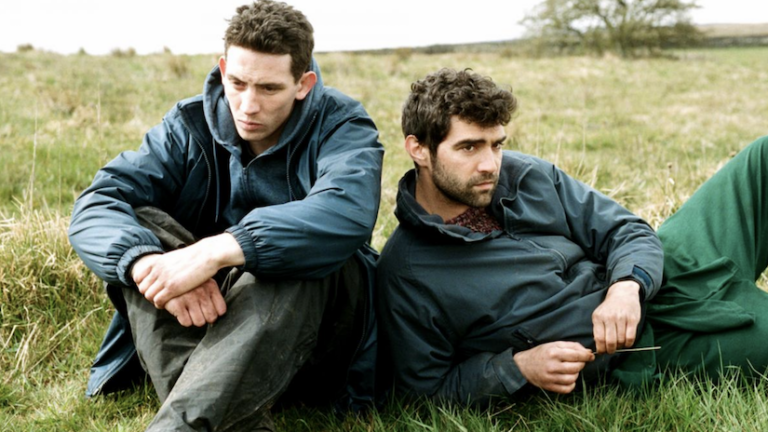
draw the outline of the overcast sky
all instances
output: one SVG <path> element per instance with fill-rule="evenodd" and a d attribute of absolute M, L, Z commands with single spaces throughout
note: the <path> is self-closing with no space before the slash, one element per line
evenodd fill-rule
<path fill-rule="evenodd" d="M 135 0 L 131 1 L 99 0 L 3 0 L 0 10 L 0 51 L 12 52 L 21 44 L 31 44 L 37 48 L 68 54 L 83 48 L 90 54 L 105 54 L 116 48 L 125 49 L 132 47 L 140 54 L 157 52 L 168 46 L 174 53 L 219 53 L 222 49 L 222 36 L 228 19 L 233 15 L 235 8 L 247 0 Z M 323 51 L 386 48 L 514 39 L 525 31 L 518 23 L 540 0 L 390 0 L 373 2 L 362 0 L 287 0 L 306 14 L 315 28 L 316 50 Z M 693 13 L 694 23 L 755 23 L 768 22 L 768 0 L 698 0 L 702 7 Z"/>

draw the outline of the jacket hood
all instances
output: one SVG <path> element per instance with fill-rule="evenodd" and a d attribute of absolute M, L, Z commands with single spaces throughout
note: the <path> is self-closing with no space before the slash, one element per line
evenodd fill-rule
<path fill-rule="evenodd" d="M 217 65 L 209 73 L 204 84 L 203 98 L 205 118 L 214 140 L 225 147 L 231 152 L 238 154 L 240 153 L 239 145 L 241 141 L 236 129 L 227 98 L 225 97 L 221 71 Z M 302 137 L 310 126 L 318 105 L 316 102 L 322 97 L 324 87 L 319 67 L 313 57 L 309 69 L 317 74 L 317 82 L 304 100 L 296 102 L 277 145 L 270 149 L 269 152 L 274 151 Z"/>
<path fill-rule="evenodd" d="M 488 234 L 479 233 L 457 225 L 446 225 L 440 215 L 430 214 L 416 201 L 415 194 L 417 175 L 416 169 L 412 169 L 400 180 L 395 214 L 401 225 L 405 228 L 417 231 L 424 235 L 441 237 L 458 241 L 474 242 L 498 236 L 500 232 Z"/>
<path fill-rule="evenodd" d="M 483 240 L 500 236 L 501 232 L 486 234 L 475 232 L 467 228 L 455 225 L 446 225 L 440 216 L 434 214 L 430 214 L 416 201 L 415 194 L 417 175 L 416 169 L 410 169 L 399 182 L 395 213 L 400 223 L 403 227 L 419 231 L 425 234 L 429 233 L 433 235 L 444 236 L 462 241 L 471 242 Z M 516 157 L 514 152 L 504 152 L 498 187 L 494 193 L 489 210 L 490 214 L 500 221 L 504 220 L 503 201 L 515 199 L 520 182 L 531 167 L 531 163 L 522 158 Z"/>

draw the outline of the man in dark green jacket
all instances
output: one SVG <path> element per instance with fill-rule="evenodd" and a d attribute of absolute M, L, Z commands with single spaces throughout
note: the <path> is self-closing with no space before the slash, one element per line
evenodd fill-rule
<path fill-rule="evenodd" d="M 118 310 L 93 367 L 88 392 L 91 396 L 120 388 L 133 378 L 135 358 L 150 377 L 163 404 L 149 429 L 153 430 L 256 430 L 272 428 L 268 409 L 285 391 L 303 400 L 337 401 L 341 405 L 355 407 L 372 401 L 375 351 L 374 316 L 372 312 L 373 252 L 367 245 L 377 216 L 383 151 L 373 122 L 360 104 L 322 83 L 318 67 L 312 59 L 313 42 L 312 27 L 304 15 L 285 4 L 264 0 L 238 8 L 225 34 L 225 54 L 206 79 L 203 95 L 179 102 L 154 129 L 150 130 L 138 152 L 125 152 L 105 166 L 75 204 L 69 232 L 71 244 L 91 270 L 106 282 L 108 292 Z"/>
<path fill-rule="evenodd" d="M 718 174 L 659 232 L 668 254 L 665 260 L 660 240 L 648 224 L 603 195 L 541 159 L 501 149 L 507 138 L 504 129 L 517 105 L 512 94 L 477 74 L 443 69 L 413 84 L 402 115 L 405 148 L 417 166 L 400 181 L 396 214 L 400 223 L 383 250 L 378 266 L 380 326 L 385 355 L 391 359 L 398 391 L 461 403 L 484 403 L 494 396 L 509 395 L 528 385 L 559 393 L 570 393 L 581 378 L 589 380 L 607 372 L 627 383 L 645 382 L 667 365 L 718 374 L 722 365 L 754 366 L 759 370 L 768 365 L 768 348 L 739 346 L 745 337 L 768 336 L 768 325 L 751 311 L 768 310 L 768 295 L 755 288 L 754 282 L 768 261 L 768 246 L 748 239 L 762 238 L 754 226 L 764 226 L 767 215 L 760 190 L 767 177 L 759 163 L 768 160 L 766 139 L 753 145 Z M 660 352 L 644 351 L 628 355 L 616 351 L 634 346 L 651 346 L 662 345 Z M 738 292 L 719 288 L 735 278 L 745 282 Z M 733 228 L 728 240 L 714 230 L 723 224 Z M 706 202 L 718 204 L 707 210 L 701 208 Z M 716 357 L 719 345 L 726 354 Z"/>

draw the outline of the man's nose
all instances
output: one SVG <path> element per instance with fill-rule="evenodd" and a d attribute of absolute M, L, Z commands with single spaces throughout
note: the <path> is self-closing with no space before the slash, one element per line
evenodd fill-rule
<path fill-rule="evenodd" d="M 248 115 L 252 115 L 258 113 L 260 110 L 260 102 L 258 98 L 257 92 L 252 89 L 249 89 L 242 94 L 241 104 L 240 108 L 242 112 Z"/>
<path fill-rule="evenodd" d="M 477 169 L 480 172 L 496 172 L 498 167 L 498 158 L 496 154 L 492 148 L 485 148 L 480 155 L 480 160 Z"/>

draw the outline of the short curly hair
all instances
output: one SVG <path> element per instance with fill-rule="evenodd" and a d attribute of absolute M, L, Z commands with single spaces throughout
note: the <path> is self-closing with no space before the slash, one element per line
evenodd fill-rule
<path fill-rule="evenodd" d="M 313 28 L 303 13 L 284 3 L 270 0 L 260 0 L 250 5 L 244 5 L 236 8 L 236 14 L 230 21 L 224 37 L 226 53 L 230 46 L 237 46 L 268 54 L 291 54 L 291 73 L 297 82 L 305 72 L 309 70 L 314 45 Z"/>
<path fill-rule="evenodd" d="M 412 84 L 410 93 L 403 107 L 401 123 L 403 133 L 405 137 L 412 135 L 422 144 L 428 145 L 432 155 L 437 154 L 437 147 L 449 133 L 451 117 L 456 116 L 466 122 L 489 127 L 508 124 L 517 107 L 517 102 L 511 91 L 500 88 L 489 78 L 472 72 L 468 69 L 460 71 L 444 68 Z"/>

